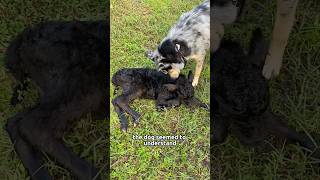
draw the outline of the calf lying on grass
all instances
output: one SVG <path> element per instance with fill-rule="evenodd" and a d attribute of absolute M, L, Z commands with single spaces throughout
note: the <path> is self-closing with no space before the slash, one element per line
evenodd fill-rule
<path fill-rule="evenodd" d="M 39 24 L 32 28 L 27 28 L 12 41 L 6 52 L 6 67 L 16 80 L 22 84 L 17 86 L 25 87 L 25 82 L 31 81 L 37 88 L 40 94 L 39 102 L 33 107 L 29 108 L 9 119 L 6 125 L 6 129 L 10 137 L 16 151 L 32 179 L 46 180 L 51 178 L 47 170 L 41 163 L 43 152 L 54 158 L 60 164 L 71 171 L 77 179 L 89 180 L 88 179 L 98 178 L 98 170 L 94 167 L 76 155 L 68 148 L 64 144 L 62 138 L 64 132 L 73 127 L 73 123 L 77 122 L 82 116 L 88 113 L 92 113 L 100 119 L 104 119 L 106 114 L 107 66 L 107 50 L 108 30 L 106 21 L 81 22 L 77 21 L 71 22 L 48 22 Z M 11 103 L 18 102 L 16 98 L 17 94 L 15 91 Z"/>
<path fill-rule="evenodd" d="M 205 108 L 209 107 L 194 96 L 194 89 L 192 85 L 192 76 L 190 71 L 187 79 L 184 75 L 180 75 L 176 80 L 170 78 L 170 76 L 158 71 L 153 69 L 143 68 L 134 68 L 130 69 L 122 69 L 118 71 L 114 74 L 112 78 L 112 82 L 116 88 L 121 87 L 122 89 L 122 94 L 117 97 L 112 101 L 115 110 L 119 117 L 122 131 L 127 131 L 128 125 L 128 121 L 125 116 L 125 112 L 132 116 L 134 125 L 135 127 L 139 122 L 140 114 L 129 107 L 129 103 L 136 99 L 152 99 L 156 100 L 156 106 L 158 110 L 164 107 L 175 107 L 184 104 L 189 107 L 196 106 Z"/>
<path fill-rule="evenodd" d="M 298 143 L 305 148 L 312 152 L 315 157 L 320 157 L 320 153 L 315 151 L 317 147 L 307 135 L 297 132 L 286 125 L 275 115 L 271 111 L 269 107 L 269 91 L 267 82 L 261 74 L 268 47 L 263 38 L 261 31 L 257 28 L 252 35 L 249 53 L 246 55 L 238 43 L 230 41 L 223 41 L 220 47 L 213 57 L 214 58 L 212 70 L 213 74 L 213 85 L 212 89 L 213 93 L 213 113 L 214 117 L 213 121 L 213 143 L 223 143 L 228 135 L 229 126 L 244 145 L 257 145 L 264 140 L 268 132 L 278 136 L 283 137 L 290 142 L 294 143 Z"/>

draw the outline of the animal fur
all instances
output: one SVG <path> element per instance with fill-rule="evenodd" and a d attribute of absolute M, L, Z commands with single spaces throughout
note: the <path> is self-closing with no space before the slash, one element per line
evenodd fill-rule
<path fill-rule="evenodd" d="M 177 78 L 188 60 L 193 59 L 196 61 L 196 66 L 194 78 L 192 84 L 194 86 L 198 85 L 199 78 L 202 70 L 205 57 L 207 51 L 210 47 L 210 0 L 205 0 L 204 2 L 190 11 L 186 13 L 182 14 L 180 18 L 176 24 L 172 26 L 172 27 L 167 35 L 158 46 L 157 50 L 153 52 L 148 52 L 147 54 L 156 64 L 158 70 L 169 74 L 173 78 Z"/>
<path fill-rule="evenodd" d="M 213 131 L 212 137 L 214 143 L 221 143 L 225 141 L 229 131 L 233 132 L 238 138 L 242 144 L 253 146 L 259 145 L 266 137 L 270 133 L 279 137 L 282 137 L 292 143 L 298 143 L 311 152 L 315 152 L 314 157 L 320 158 L 320 151 L 316 149 L 317 147 L 313 142 L 306 134 L 297 132 L 293 129 L 288 127 L 279 117 L 272 113 L 269 107 L 269 94 L 268 83 L 261 73 L 267 53 L 268 46 L 262 35 L 261 31 L 258 29 L 253 32 L 248 55 L 244 51 L 237 42 L 223 40 L 217 52 L 213 56 L 214 60 L 212 67 L 213 86 L 212 84 L 213 100 Z"/>
<path fill-rule="evenodd" d="M 88 113 L 92 113 L 97 118 L 102 119 L 106 117 L 106 111 L 107 97 L 106 93 L 107 87 L 107 69 L 106 65 L 108 52 L 107 48 L 108 34 L 108 21 L 55 21 L 43 23 L 27 28 L 12 41 L 6 52 L 5 61 L 6 67 L 18 83 L 22 84 L 15 88 L 16 90 L 26 86 L 24 83 L 27 79 L 36 86 L 39 91 L 40 97 L 37 104 L 33 107 L 26 109 L 12 117 L 8 119 L 5 129 L 8 133 L 16 151 L 29 174 L 31 179 L 38 180 L 43 180 L 52 179 L 48 171 L 42 164 L 43 152 L 55 159 L 61 165 L 69 170 L 78 179 L 87 180 L 95 177 L 99 179 L 98 169 L 93 166 L 75 154 L 63 144 L 62 135 L 71 128 L 80 118 Z M 15 91 L 11 102 L 14 104 L 19 103 L 16 99 L 16 93 Z"/>
<path fill-rule="evenodd" d="M 119 117 L 122 131 L 126 132 L 128 127 L 128 121 L 124 114 L 127 113 L 132 116 L 134 125 L 135 127 L 139 122 L 141 115 L 129 107 L 129 103 L 136 99 L 152 99 L 156 100 L 156 106 L 158 110 L 159 110 L 165 107 L 176 107 L 184 104 L 190 107 L 199 107 L 208 108 L 208 106 L 197 99 L 194 95 L 194 89 L 191 83 L 192 81 L 192 76 L 190 71 L 187 79 L 182 73 L 176 80 L 171 78 L 167 75 L 157 71 L 157 70 L 145 68 L 131 68 L 127 69 L 122 69 L 118 71 L 113 75 L 112 79 L 112 83 L 117 87 L 122 87 L 122 94 L 118 96 L 112 101 L 115 110 Z"/>

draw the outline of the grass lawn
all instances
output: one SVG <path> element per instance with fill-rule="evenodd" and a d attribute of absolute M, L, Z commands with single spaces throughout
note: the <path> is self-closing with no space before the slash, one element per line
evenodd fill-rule
<path fill-rule="evenodd" d="M 121 133 L 119 126 L 119 120 L 111 105 L 110 111 L 111 151 L 111 179 L 209 179 L 209 160 L 210 122 L 209 113 L 201 109 L 196 109 L 192 112 L 184 106 L 162 112 L 157 112 L 153 101 L 147 100 L 141 100 L 133 102 L 132 107 L 142 114 L 141 123 L 135 129 L 131 122 L 127 133 Z M 320 33 L 320 2 L 316 0 L 304 1 L 300 0 L 297 15 L 297 21 L 290 38 L 285 54 L 283 67 L 279 76 L 271 81 L 270 85 L 271 93 L 271 108 L 292 126 L 301 131 L 312 133 L 320 132 Z M 24 108 L 32 106 L 36 101 L 37 93 L 31 88 L 23 102 L 15 108 L 9 105 L 12 81 L 3 67 L 3 53 L 11 38 L 21 31 L 27 26 L 45 20 L 104 19 L 106 11 L 104 1 L 77 0 L 61 1 L 56 0 L 48 1 L 42 1 L 32 0 L 26 1 L 0 0 L 0 171 L 1 179 L 26 179 L 27 174 L 15 152 L 6 132 L 2 129 L 7 119 Z M 154 67 L 153 63 L 143 55 L 147 49 L 154 49 L 183 12 L 188 11 L 201 2 L 201 0 L 112 0 L 110 8 L 111 20 L 111 43 L 110 76 L 121 68 L 136 67 Z M 274 147 L 253 149 L 243 146 L 231 135 L 224 144 L 213 146 L 212 156 L 214 165 L 211 173 L 215 179 L 259 180 L 264 179 L 298 179 L 315 180 L 320 179 L 320 166 L 313 165 L 313 161 L 307 158 L 297 146 L 293 145 L 284 146 L 280 141 L 268 140 Z M 101 169 L 106 168 L 106 143 L 104 136 L 107 121 L 94 121 L 89 114 L 79 122 L 72 131 L 64 136 L 64 140 L 77 154 Z M 269 38 L 274 20 L 275 1 L 252 0 L 248 2 L 239 23 L 227 27 L 225 37 L 240 41 L 243 45 L 247 46 L 252 30 L 260 26 Z M 155 147 L 143 146 L 143 140 L 133 140 L 132 135 L 186 135 L 186 140 L 177 142 L 177 146 L 165 147 L 161 146 Z M 195 95 L 205 102 L 209 103 L 210 92 L 209 88 L 210 84 L 209 56 L 208 56 Z M 71 174 L 66 170 L 55 164 L 51 158 L 47 156 L 45 165 L 56 179 L 72 179 Z M 194 70 L 194 63 L 189 63 L 183 73 Z M 113 92 L 114 88 L 111 84 L 110 89 L 110 99 L 114 98 Z M 106 179 L 108 175 L 102 170 L 102 179 Z"/>
<path fill-rule="evenodd" d="M 45 1 L 31 0 L 25 1 L 1 0 L 0 3 L 0 175 L 0 179 L 9 180 L 15 180 L 26 179 L 27 174 L 21 162 L 17 156 L 7 134 L 3 129 L 3 127 L 7 119 L 24 108 L 29 107 L 36 102 L 37 94 L 32 88 L 28 93 L 23 103 L 14 108 L 9 105 L 10 98 L 12 93 L 11 87 L 12 81 L 8 76 L 3 66 L 3 53 L 11 39 L 20 32 L 27 26 L 41 21 L 50 20 L 73 20 L 71 19 L 87 20 L 104 19 L 106 12 L 106 1 L 76 0 L 61 1 L 59 0 Z M 88 114 L 87 118 L 82 119 L 73 129 L 73 131 L 64 136 L 64 140 L 68 146 L 72 148 L 74 152 L 101 169 L 106 168 L 107 164 L 105 155 L 107 145 L 104 134 L 105 133 L 106 121 L 101 120 L 97 121 L 93 119 Z M 46 166 L 55 179 L 73 179 L 67 170 L 55 164 L 51 158 L 47 157 L 44 166 Z M 101 175 L 104 180 L 108 176 L 104 170 Z"/>
<path fill-rule="evenodd" d="M 316 0 L 304 1 L 300 0 L 297 12 L 297 21 L 295 25 L 289 41 L 288 47 L 285 52 L 284 62 L 280 76 L 272 80 L 270 84 L 271 94 L 271 106 L 274 112 L 280 115 L 292 126 L 301 131 L 304 130 L 309 133 L 320 133 L 320 50 L 320 16 L 319 12 L 320 6 L 320 2 Z M 214 179 L 235 179 L 239 180 L 272 179 L 304 179 L 313 180 L 320 179 L 320 172 L 319 165 L 312 166 L 312 161 L 307 159 L 299 148 L 294 145 L 284 146 L 280 143 L 274 142 L 274 149 L 269 153 L 267 149 L 262 148 L 254 150 L 243 146 L 233 137 L 229 137 L 224 145 L 218 145 L 213 147 L 214 164 L 213 171 Z M 235 24 L 226 28 L 225 37 L 240 41 L 244 46 L 247 45 L 252 31 L 255 27 L 260 27 L 266 32 L 266 36 L 270 39 L 272 29 L 272 25 L 275 19 L 275 1 L 256 0 L 248 1 L 248 3 L 238 24 Z"/>
<path fill-rule="evenodd" d="M 141 122 L 138 127 L 134 128 L 131 122 L 127 133 L 121 133 L 119 126 L 119 119 L 111 106 L 111 114 L 110 127 L 111 135 L 111 179 L 209 179 L 209 142 L 210 122 L 209 113 L 204 110 L 196 109 L 192 112 L 184 106 L 162 112 L 156 112 L 154 101 L 148 100 L 138 100 L 131 104 L 133 108 L 142 114 Z M 111 62 L 110 77 L 118 70 L 122 68 L 137 67 L 155 67 L 152 61 L 143 56 L 147 49 L 155 49 L 157 45 L 166 35 L 170 28 L 178 19 L 182 13 L 191 10 L 194 6 L 199 4 L 202 0 L 165 0 L 161 1 L 153 0 L 124 0 L 120 1 L 112 0 L 111 5 L 110 17 L 111 21 Z M 151 147 L 143 145 L 143 140 L 133 140 L 132 135 L 138 135 L 142 136 L 149 135 L 186 135 L 186 140 L 177 142 L 177 145 L 169 147 L 163 146 Z M 209 103 L 210 94 L 209 89 L 210 85 L 209 56 L 206 60 L 205 67 L 196 90 L 196 96 L 200 98 L 203 102 Z M 194 71 L 195 63 L 188 63 L 187 67 L 182 73 L 187 74 L 189 70 Z M 110 95 L 112 100 L 114 97 L 113 92 L 114 88 L 111 84 Z"/>

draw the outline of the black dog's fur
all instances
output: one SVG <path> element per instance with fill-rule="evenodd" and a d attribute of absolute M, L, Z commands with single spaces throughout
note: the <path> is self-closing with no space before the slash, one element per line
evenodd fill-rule
<path fill-rule="evenodd" d="M 88 113 L 93 113 L 98 118 L 106 118 L 106 111 L 107 97 L 106 93 L 107 87 L 107 60 L 108 22 L 104 21 L 83 22 L 79 21 L 65 22 L 48 22 L 39 24 L 31 28 L 27 28 L 12 41 L 6 52 L 6 67 L 16 80 L 21 83 L 16 89 L 27 86 L 23 83 L 27 79 L 35 85 L 39 91 L 40 97 L 39 101 L 34 107 L 24 110 L 8 120 L 6 128 L 16 151 L 32 179 L 46 180 L 51 178 L 46 168 L 42 167 L 41 161 L 43 156 L 41 152 L 46 153 L 55 159 L 63 166 L 71 171 L 77 179 L 91 179 L 97 176 L 98 170 L 94 167 L 73 153 L 64 144 L 62 140 L 62 136 L 68 129 L 72 128 L 72 124 L 78 121 L 80 117 Z M 15 91 L 12 100 L 13 104 L 17 103 L 16 97 L 17 93 Z"/>
<path fill-rule="evenodd" d="M 164 107 L 175 107 L 180 105 L 185 104 L 190 107 L 195 106 L 207 108 L 209 107 L 194 97 L 194 89 L 192 85 L 192 76 L 190 71 L 187 79 L 182 73 L 176 80 L 170 78 L 170 76 L 162 73 L 154 69 L 142 68 L 132 68 L 130 69 L 122 69 L 118 71 L 113 75 L 112 79 L 112 83 L 117 87 L 122 87 L 122 94 L 114 99 L 112 102 L 117 113 L 119 117 L 122 131 L 127 131 L 128 121 L 125 116 L 125 111 L 132 116 L 134 125 L 135 125 L 139 122 L 140 114 L 129 107 L 129 103 L 135 99 L 155 99 L 157 109 L 160 109 Z"/>
<path fill-rule="evenodd" d="M 288 127 L 276 116 L 269 110 L 269 91 L 267 82 L 261 73 L 264 64 L 264 60 L 267 53 L 268 47 L 262 36 L 261 30 L 257 29 L 252 36 L 249 53 L 245 54 L 241 47 L 238 43 L 224 40 L 221 44 L 220 47 L 213 57 L 214 58 L 212 70 L 213 76 L 213 109 L 214 120 L 213 127 L 213 143 L 223 143 L 228 135 L 229 125 L 242 144 L 249 145 L 259 145 L 269 132 L 278 136 L 283 137 L 289 141 L 294 143 L 298 143 L 309 150 L 314 151 L 317 147 L 307 135 L 298 133 L 294 130 Z M 315 156 L 320 157 L 318 152 Z"/>

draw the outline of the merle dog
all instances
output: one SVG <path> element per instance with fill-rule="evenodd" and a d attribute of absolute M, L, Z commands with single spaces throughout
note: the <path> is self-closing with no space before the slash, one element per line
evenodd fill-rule
<path fill-rule="evenodd" d="M 12 41 L 6 52 L 5 60 L 6 67 L 13 76 L 21 85 L 18 85 L 15 91 L 25 88 L 27 82 L 33 83 L 39 91 L 40 97 L 38 103 L 33 107 L 28 108 L 7 120 L 6 129 L 14 146 L 16 152 L 30 175 L 31 179 L 40 180 L 52 179 L 47 170 L 42 164 L 43 152 L 54 158 L 60 164 L 71 171 L 76 178 L 86 180 L 95 178 L 99 178 L 98 169 L 79 157 L 66 147 L 62 139 L 64 132 L 71 128 L 82 116 L 92 112 L 98 120 L 106 117 L 107 94 L 106 96 L 107 84 L 107 61 L 108 21 L 75 21 L 69 22 L 55 21 L 42 23 L 33 27 L 27 28 Z M 15 92 L 12 98 L 12 103 L 18 103 L 17 92 Z"/>
<path fill-rule="evenodd" d="M 267 44 L 263 38 L 261 31 L 258 29 L 253 32 L 249 52 L 247 55 L 237 42 L 224 40 L 217 51 L 213 56 L 214 60 L 212 64 L 212 75 L 213 107 L 213 143 L 219 143 L 224 142 L 228 134 L 229 129 L 236 134 L 242 144 L 254 146 L 260 144 L 265 137 L 269 133 L 282 137 L 293 143 L 298 143 L 303 147 L 311 151 L 315 151 L 317 147 L 309 137 L 290 128 L 282 122 L 279 117 L 272 113 L 269 107 L 269 94 L 268 83 L 261 73 L 267 51 Z M 313 155 L 318 158 L 320 157 L 320 152 L 318 151 Z"/>
<path fill-rule="evenodd" d="M 154 69 L 144 68 L 129 68 L 127 69 L 122 69 L 118 71 L 114 74 L 112 78 L 112 82 L 116 88 L 121 87 L 122 89 L 122 94 L 118 96 L 112 101 L 115 110 L 119 117 L 122 131 L 126 132 L 128 125 L 128 121 L 125 116 L 125 112 L 132 116 L 133 120 L 134 126 L 139 123 L 140 114 L 129 107 L 129 103 L 136 99 L 152 99 L 156 100 L 156 106 L 158 110 L 159 110 L 165 107 L 176 107 L 182 104 L 184 104 L 190 107 L 201 107 L 209 109 L 207 105 L 203 103 L 194 96 L 194 89 L 192 85 L 192 75 L 189 71 L 188 78 L 181 74 L 177 79 L 173 79 L 169 76 L 158 71 Z"/>
<path fill-rule="evenodd" d="M 199 79 L 203 66 L 206 53 L 210 46 L 210 0 L 205 0 L 204 2 L 190 11 L 182 15 L 178 21 L 170 30 L 168 34 L 162 41 L 154 52 L 147 52 L 147 56 L 151 58 L 156 64 L 158 70 L 169 74 L 173 78 L 177 78 L 184 67 L 186 63 L 189 59 L 193 59 L 196 61 L 196 65 L 194 78 L 192 84 L 195 87 L 198 83 Z"/>

